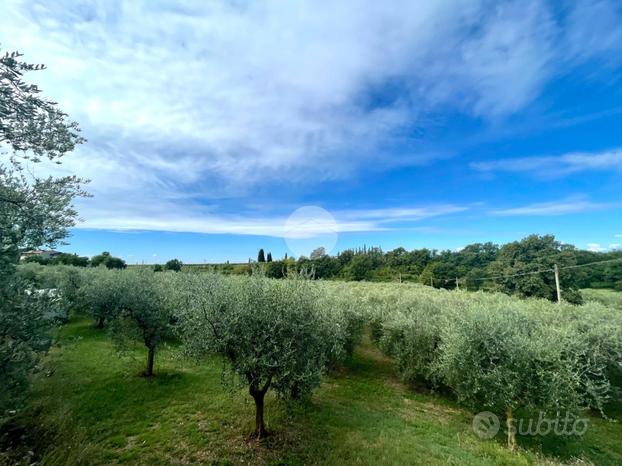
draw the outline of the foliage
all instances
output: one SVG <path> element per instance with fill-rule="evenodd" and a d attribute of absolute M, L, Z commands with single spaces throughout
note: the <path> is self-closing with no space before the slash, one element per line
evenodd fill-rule
<path fill-rule="evenodd" d="M 141 341 L 147 349 L 147 364 L 144 374 L 147 378 L 153 376 L 154 361 L 156 352 L 164 341 L 172 335 L 173 313 L 173 291 L 170 286 L 172 281 L 167 279 L 167 274 L 156 274 L 147 270 L 112 273 L 113 285 L 117 291 L 118 313 L 111 326 L 114 340 L 118 349 L 123 350 L 130 341 Z"/>
<path fill-rule="evenodd" d="M 105 251 L 91 258 L 91 267 L 97 267 L 102 265 L 109 269 L 123 269 L 127 267 L 126 263 L 121 258 L 113 257 L 109 252 Z"/>
<path fill-rule="evenodd" d="M 80 300 L 85 310 L 87 310 L 94 319 L 96 328 L 103 328 L 106 322 L 111 322 L 118 317 L 121 311 L 123 302 L 123 295 L 122 280 L 119 274 L 122 272 L 115 270 L 109 270 L 103 267 L 89 270 L 85 278 L 85 283 L 80 291 Z"/>
<path fill-rule="evenodd" d="M 552 235 L 541 236 L 532 235 L 522 240 L 504 245 L 500 250 L 496 260 L 490 265 L 489 270 L 492 274 L 499 277 L 494 280 L 499 290 L 509 294 L 517 294 L 524 297 L 539 297 L 548 299 L 552 301 L 556 301 L 556 288 L 553 270 L 555 263 L 561 268 L 577 264 L 573 246 L 565 245 L 556 240 Z M 561 269 L 560 275 L 563 299 L 572 303 L 580 303 L 581 299 L 575 276 Z M 551 271 L 548 273 L 538 273 L 547 270 Z"/>
<path fill-rule="evenodd" d="M 314 260 L 319 259 L 327 255 L 326 251 L 324 247 L 320 247 L 315 249 L 310 253 L 309 259 Z"/>
<path fill-rule="evenodd" d="M 265 254 L 263 249 L 260 249 L 258 253 L 257 262 L 265 262 Z"/>
<path fill-rule="evenodd" d="M 176 259 L 172 259 L 168 261 L 165 264 L 163 269 L 177 272 L 181 271 L 183 264 L 180 260 Z"/>
<path fill-rule="evenodd" d="M 618 291 L 615 291 L 603 289 L 583 289 L 581 291 L 583 296 L 586 301 L 593 301 L 601 303 L 608 307 L 615 308 L 622 310 L 622 293 Z"/>
<path fill-rule="evenodd" d="M 49 348 L 51 341 L 49 330 L 53 319 L 50 310 L 54 303 L 50 296 L 44 293 L 37 293 L 31 282 L 15 275 L 6 278 L 0 287 L 0 315 L 2 319 L 0 323 L 0 378 L 2 382 L 0 389 L 0 425 L 8 412 L 18 407 L 23 401 L 28 391 L 30 374 L 39 359 L 39 354 Z"/>
<path fill-rule="evenodd" d="M 79 256 L 76 254 L 61 253 L 55 256 L 47 258 L 38 255 L 30 256 L 23 261 L 26 263 L 37 263 L 43 265 L 66 265 L 80 267 L 87 267 L 90 263 L 89 258 L 84 256 Z"/>
<path fill-rule="evenodd" d="M 321 375 L 331 360 L 338 358 L 343 351 L 343 331 L 331 320 L 331 313 L 318 306 L 319 298 L 317 287 L 307 280 L 295 279 L 276 281 L 256 276 L 226 282 L 219 276 L 211 275 L 191 282 L 187 281 L 185 312 L 180 317 L 180 336 L 191 354 L 200 355 L 211 352 L 223 355 L 228 361 L 231 372 L 237 376 L 247 385 L 256 405 L 256 435 L 261 438 L 266 434 L 263 412 L 265 394 L 271 388 L 284 398 L 300 399 L 319 384 Z"/>
<path fill-rule="evenodd" d="M 80 299 L 80 291 L 85 279 L 85 275 L 82 269 L 71 266 L 65 266 L 61 265 L 53 266 L 45 266 L 35 263 L 28 263 L 20 265 L 17 269 L 17 275 L 28 282 L 36 289 L 38 293 L 46 293 L 55 298 L 53 301 L 56 308 L 56 319 L 62 322 L 66 322 L 69 318 L 70 311 L 80 311 L 81 302 Z"/>
<path fill-rule="evenodd" d="M 59 330 L 58 347 L 44 363 L 55 371 L 49 378 L 43 372 L 35 378 L 31 403 L 12 424 L 20 443 L 8 452 L 0 451 L 0 464 L 82 465 L 113 464 L 218 464 L 287 465 L 457 464 L 466 466 L 515 465 L 553 466 L 622 465 L 622 422 L 608 422 L 597 416 L 589 416 L 589 432 L 583 437 L 535 437 L 512 453 L 497 441 L 481 441 L 472 431 L 472 414 L 445 397 L 422 391 L 413 391 L 394 380 L 391 362 L 364 339 L 346 366 L 324 377 L 322 385 L 313 392 L 312 403 L 297 405 L 279 401 L 269 393 L 266 397 L 266 412 L 277 433 L 264 444 L 248 441 L 247 436 L 254 407 L 245 391 L 224 391 L 221 385 L 222 358 L 208 356 L 201 365 L 180 359 L 175 348 L 164 347 L 158 355 L 160 376 L 146 381 L 135 376 L 142 366 L 143 349 L 130 348 L 125 358 L 110 357 L 112 349 L 108 335 L 93 328 L 87 320 L 77 318 Z M 377 291 L 367 290 L 365 294 L 383 295 L 385 285 L 365 284 Z M 358 290 L 358 283 L 347 283 L 347 287 Z"/>
<path fill-rule="evenodd" d="M 579 307 L 566 304 L 559 305 L 543 300 L 518 300 L 501 294 L 436 291 L 426 287 L 374 285 L 374 289 L 360 286 L 359 293 L 368 295 L 370 318 L 376 338 L 384 351 L 396 359 L 398 369 L 404 380 L 450 389 L 462 403 L 479 410 L 494 410 L 498 413 L 507 413 L 510 419 L 517 410 L 557 410 L 575 413 L 587 408 L 604 409 L 605 405 L 618 388 L 622 366 L 622 317 L 614 310 L 593 303 Z"/>
<path fill-rule="evenodd" d="M 84 140 L 79 136 L 77 124 L 68 120 L 65 114 L 57 108 L 56 104 L 44 98 L 36 85 L 26 83 L 22 76 L 28 72 L 43 69 L 43 65 L 32 65 L 20 61 L 20 54 L 14 52 L 0 55 L 0 175 L 0 310 L 0 339 L 2 392 L 0 396 L 2 413 L 20 400 L 17 395 L 23 394 L 27 385 L 27 374 L 34 368 L 38 353 L 46 349 L 50 340 L 44 336 L 45 323 L 50 324 L 47 318 L 49 293 L 38 293 L 28 281 L 19 278 L 16 271 L 20 250 L 43 246 L 53 246 L 67 236 L 68 229 L 75 224 L 76 212 L 72 205 L 74 197 L 86 195 L 80 187 L 81 180 L 73 176 L 38 178 L 28 166 L 46 159 L 57 161 Z"/>
<path fill-rule="evenodd" d="M 556 262 L 560 268 L 563 300 L 573 303 L 581 303 L 579 288 L 622 288 L 622 251 L 600 252 L 584 251 L 559 243 L 553 236 L 531 236 L 501 247 L 492 243 L 475 243 L 458 250 L 441 250 L 417 249 L 409 251 L 401 247 L 385 252 L 375 247 L 345 250 L 334 256 L 329 256 L 323 248 L 316 248 L 308 258 L 300 256 L 297 261 L 287 260 L 279 261 L 279 266 L 265 267 L 266 275 L 275 278 L 285 278 L 290 271 L 312 270 L 315 279 L 342 279 L 356 281 L 397 282 L 415 282 L 440 288 L 453 289 L 458 287 L 474 291 L 482 289 L 500 291 L 525 297 L 544 297 L 552 300 L 556 299 L 553 267 Z M 246 264 L 225 264 L 216 266 L 217 270 L 229 274 L 247 274 L 249 270 Z M 582 267 L 564 269 L 575 264 Z"/>
<path fill-rule="evenodd" d="M 164 270 L 161 264 L 154 264 L 153 269 L 154 272 L 162 272 Z"/>

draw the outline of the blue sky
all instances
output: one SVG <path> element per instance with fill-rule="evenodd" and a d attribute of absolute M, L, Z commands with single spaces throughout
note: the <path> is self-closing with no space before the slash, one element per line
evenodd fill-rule
<path fill-rule="evenodd" d="M 106 249 L 130 262 L 160 262 L 176 256 L 187 262 L 246 261 L 262 246 L 276 256 L 300 254 L 296 241 L 321 245 L 328 234 L 333 252 L 365 244 L 392 247 L 454 249 L 473 242 L 508 242 L 532 233 L 551 233 L 582 248 L 607 251 L 622 246 L 622 4 L 616 0 L 534 1 L 441 0 L 426 2 L 393 1 L 363 6 L 356 1 L 311 2 L 16 1 L 4 1 L 0 18 L 1 49 L 22 51 L 28 61 L 44 63 L 49 67 L 31 78 L 80 125 L 88 142 L 66 158 L 64 165 L 35 167 L 38 173 L 75 174 L 91 179 L 88 189 L 94 197 L 77 201 L 82 220 L 64 250 L 90 255 Z M 303 222 L 293 229 L 287 227 L 290 215 L 305 206 L 316 206 L 327 211 L 331 222 Z"/>

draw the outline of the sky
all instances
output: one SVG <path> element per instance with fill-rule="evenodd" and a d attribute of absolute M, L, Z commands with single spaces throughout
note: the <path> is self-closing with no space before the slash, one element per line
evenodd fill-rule
<path fill-rule="evenodd" d="M 455 0 L 362 2 L 356 1 L 225 1 L 83 0 L 26 1 L 4 0 L 0 8 L 0 50 L 23 52 L 25 60 L 48 66 L 27 76 L 79 124 L 87 142 L 65 157 L 63 165 L 41 164 L 31 168 L 36 174 L 76 174 L 90 180 L 87 189 L 93 196 L 76 202 L 81 220 L 61 250 L 91 256 L 105 249 L 131 263 L 156 263 L 176 257 L 187 263 L 246 261 L 263 248 L 277 258 L 287 253 L 296 257 L 321 244 L 333 253 L 356 246 L 457 249 L 474 242 L 508 243 L 533 233 L 551 235 L 584 249 L 604 251 L 622 248 L 622 3 L 616 0 L 522 1 Z"/>

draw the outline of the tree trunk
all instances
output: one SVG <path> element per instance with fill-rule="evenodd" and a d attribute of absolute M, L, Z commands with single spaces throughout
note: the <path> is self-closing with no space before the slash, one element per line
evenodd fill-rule
<path fill-rule="evenodd" d="M 260 387 L 256 384 L 251 384 L 248 391 L 255 401 L 256 413 L 256 421 L 255 434 L 258 440 L 267 436 L 267 432 L 264 421 L 264 397 L 269 388 L 271 383 L 272 375 L 270 375 L 264 386 Z"/>
<path fill-rule="evenodd" d="M 263 438 L 267 435 L 264 420 L 264 400 L 265 392 L 257 391 L 253 396 L 255 401 L 256 413 L 256 422 L 255 433 L 258 439 Z"/>
<path fill-rule="evenodd" d="M 96 328 L 100 329 L 104 327 L 104 323 L 105 319 L 104 317 L 99 317 L 97 320 L 96 324 Z"/>
<path fill-rule="evenodd" d="M 146 377 L 152 377 L 153 375 L 154 357 L 155 353 L 155 349 L 151 347 L 149 348 L 148 349 L 148 353 L 147 368 L 145 374 Z"/>
<path fill-rule="evenodd" d="M 516 433 L 513 421 L 513 413 L 512 408 L 508 408 L 506 412 L 507 439 L 508 448 L 512 451 L 516 449 Z"/>

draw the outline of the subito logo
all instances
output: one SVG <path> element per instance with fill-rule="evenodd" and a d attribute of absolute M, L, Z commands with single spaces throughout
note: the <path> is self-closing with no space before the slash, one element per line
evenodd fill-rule
<path fill-rule="evenodd" d="M 473 419 L 472 426 L 474 432 L 480 439 L 491 439 L 499 432 L 500 426 L 500 422 L 498 416 L 491 412 L 485 411 L 486 412 L 481 412 L 475 415 Z"/>

